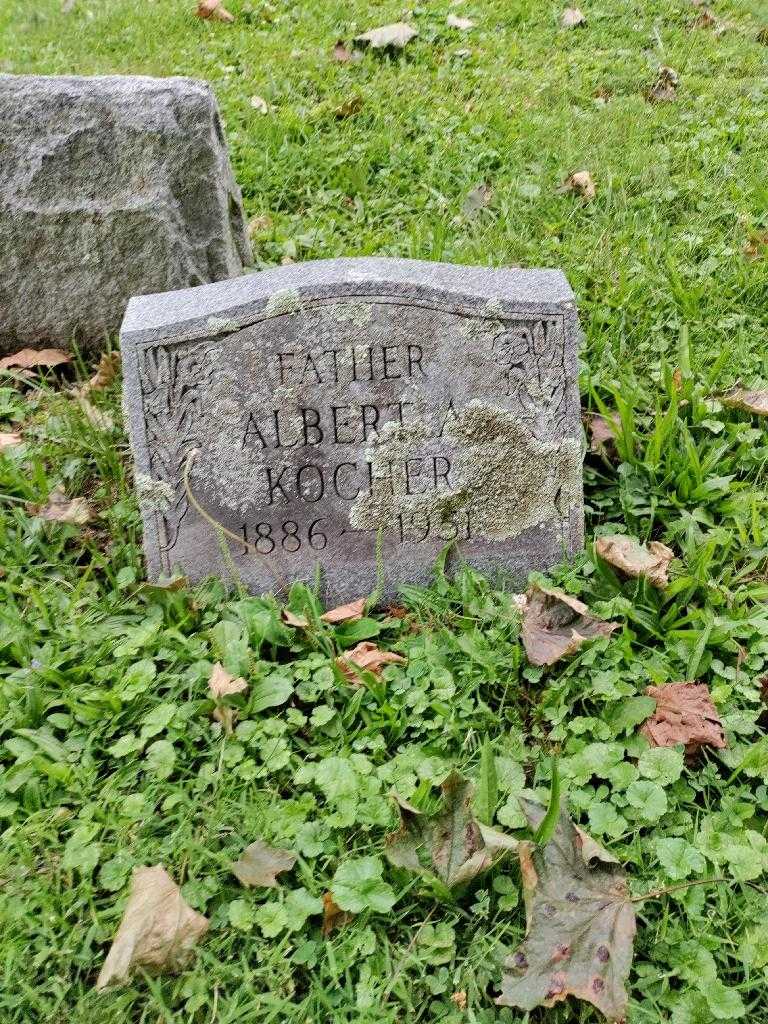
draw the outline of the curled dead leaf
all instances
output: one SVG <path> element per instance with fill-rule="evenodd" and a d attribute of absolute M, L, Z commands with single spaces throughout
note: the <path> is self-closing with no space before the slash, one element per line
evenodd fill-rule
<path fill-rule="evenodd" d="M 418 35 L 418 30 L 403 21 L 376 28 L 355 37 L 355 41 L 376 49 L 388 48 L 401 49 L 412 39 Z"/>
<path fill-rule="evenodd" d="M 751 261 L 767 257 L 768 255 L 768 231 L 763 232 L 752 232 L 747 242 L 745 243 L 743 251 L 746 258 Z"/>
<path fill-rule="evenodd" d="M 538 1006 L 551 1007 L 571 995 L 593 1004 L 609 1021 L 624 1022 L 628 999 L 625 986 L 632 962 L 636 921 L 625 874 L 613 857 L 592 840 L 587 848 L 580 832 L 571 820 L 563 802 L 554 835 L 543 848 L 525 840 L 518 845 L 526 908 L 526 940 L 506 962 L 498 1004 L 530 1011 Z M 520 803 L 532 829 L 538 828 L 546 809 L 521 798 Z"/>
<path fill-rule="evenodd" d="M 656 79 L 646 95 L 648 100 L 652 102 L 671 102 L 675 100 L 679 83 L 679 75 L 674 69 L 668 66 L 661 65 L 658 70 Z"/>
<path fill-rule="evenodd" d="M 346 100 L 334 109 L 334 116 L 341 120 L 355 115 L 363 108 L 364 102 L 362 96 L 356 95 Z"/>
<path fill-rule="evenodd" d="M 121 363 L 121 355 L 119 351 L 113 351 L 107 353 L 103 353 L 94 375 L 84 384 L 76 389 L 76 393 L 82 396 L 86 396 L 91 392 L 105 389 L 113 383 L 120 369 Z"/>
<path fill-rule="evenodd" d="M 404 664 L 406 659 L 397 653 L 380 650 L 376 644 L 370 641 L 362 641 L 353 648 L 336 659 L 336 663 L 346 678 L 355 685 L 360 685 L 359 671 L 368 671 L 378 676 L 385 664 Z"/>
<path fill-rule="evenodd" d="M 761 416 L 768 416 L 768 390 L 753 390 L 737 389 L 727 394 L 721 398 L 723 405 Z"/>
<path fill-rule="evenodd" d="M 0 370 L 16 368 L 25 369 L 50 368 L 71 362 L 71 356 L 59 349 L 46 349 L 38 350 L 26 348 L 13 354 L 0 359 Z"/>
<path fill-rule="evenodd" d="M 645 693 L 657 701 L 656 710 L 641 728 L 641 732 L 654 747 L 666 747 L 684 743 L 687 755 L 695 753 L 702 745 L 721 749 L 727 746 L 719 714 L 712 701 L 706 683 L 680 682 L 648 687 Z"/>
<path fill-rule="evenodd" d="M 321 621 L 331 624 L 337 624 L 347 622 L 359 621 L 363 615 L 367 598 L 361 598 L 330 610 L 320 616 Z"/>
<path fill-rule="evenodd" d="M 584 413 L 583 418 L 589 437 L 589 451 L 612 460 L 617 455 L 615 443 L 617 434 L 621 431 L 621 421 L 618 412 L 611 412 L 607 417 L 596 413 Z"/>
<path fill-rule="evenodd" d="M 179 888 L 159 863 L 152 867 L 134 868 L 128 901 L 118 929 L 96 983 L 96 989 L 101 990 L 111 985 L 126 984 L 135 971 L 142 970 L 152 973 L 175 973 L 185 968 L 191 960 L 194 947 L 210 926 L 208 919 L 195 911 L 184 901 Z"/>
<path fill-rule="evenodd" d="M 308 619 L 304 616 L 296 614 L 287 608 L 283 608 L 281 614 L 282 620 L 287 624 L 296 628 L 307 628 L 309 624 Z"/>
<path fill-rule="evenodd" d="M 480 183 L 468 191 L 462 206 L 462 213 L 467 217 L 471 217 L 490 204 L 493 195 L 493 191 L 492 187 L 485 183 Z"/>
<path fill-rule="evenodd" d="M 592 615 L 587 606 L 577 599 L 556 588 L 545 588 L 535 584 L 526 593 L 527 602 L 522 615 L 522 640 L 529 662 L 536 666 L 551 665 L 562 658 L 576 652 L 587 639 L 609 635 L 618 628 L 618 624 L 599 620 Z"/>
<path fill-rule="evenodd" d="M 595 543 L 595 549 L 600 558 L 607 562 L 631 578 L 646 577 L 653 587 L 664 588 L 668 583 L 668 571 L 670 563 L 674 557 L 674 552 L 662 543 L 653 541 L 646 545 L 631 537 L 622 535 L 601 536 Z"/>
<path fill-rule="evenodd" d="M 467 1006 L 467 993 L 463 990 L 453 992 L 450 999 L 459 1010 L 466 1010 Z"/>
<path fill-rule="evenodd" d="M 451 13 L 449 13 L 446 20 L 447 25 L 460 31 L 468 31 L 475 27 L 475 22 L 471 19 L 458 16 Z"/>
<path fill-rule="evenodd" d="M 260 839 L 245 848 L 237 861 L 231 865 L 232 872 L 244 886 L 276 888 L 278 884 L 276 876 L 281 873 L 292 869 L 297 859 L 297 855 L 289 850 L 273 848 Z"/>
<path fill-rule="evenodd" d="M 561 15 L 560 22 L 561 27 L 568 29 L 585 26 L 588 20 L 579 8 L 566 8 Z"/>
<path fill-rule="evenodd" d="M 17 446 L 23 443 L 23 439 L 19 433 L 11 432 L 0 432 L 0 451 L 6 450 Z"/>
<path fill-rule="evenodd" d="M 567 178 L 561 187 L 561 191 L 566 192 L 571 192 L 577 194 L 587 201 L 592 200 L 596 195 L 596 186 L 589 171 L 583 170 L 574 172 Z"/>
<path fill-rule="evenodd" d="M 326 938 L 333 930 L 344 926 L 352 920 L 353 916 L 352 914 L 339 908 L 330 892 L 326 892 L 323 896 L 323 912 L 322 935 Z"/>
<path fill-rule="evenodd" d="M 255 110 L 262 114 L 266 115 L 269 111 L 268 103 L 261 96 L 253 95 L 250 99 L 250 106 Z"/>
<path fill-rule="evenodd" d="M 199 0 L 196 11 L 197 18 L 208 19 L 229 23 L 234 22 L 235 18 L 223 5 L 222 0 Z"/>
<path fill-rule="evenodd" d="M 84 525 L 90 521 L 93 514 L 90 506 L 85 498 L 79 497 L 67 499 L 63 486 L 58 485 L 51 492 L 45 505 L 31 507 L 29 512 L 36 517 L 47 521 L 67 523 L 73 525 Z"/>
<path fill-rule="evenodd" d="M 221 663 L 217 662 L 214 666 L 208 681 L 209 692 L 211 697 L 215 700 L 219 700 L 223 697 L 244 692 L 248 689 L 248 684 L 245 679 L 238 677 L 236 678 L 225 670 Z"/>

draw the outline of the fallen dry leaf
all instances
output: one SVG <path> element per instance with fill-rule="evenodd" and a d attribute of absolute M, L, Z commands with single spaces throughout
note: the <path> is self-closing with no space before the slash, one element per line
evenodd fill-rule
<path fill-rule="evenodd" d="M 210 926 L 208 919 L 195 911 L 183 900 L 180 889 L 159 863 L 151 867 L 139 867 L 133 871 L 128 901 L 117 932 L 96 983 L 97 991 L 112 985 L 125 984 L 135 971 L 142 970 L 152 973 L 175 973 L 185 968 L 191 959 L 194 947 Z"/>
<path fill-rule="evenodd" d="M 620 417 L 618 412 L 611 412 L 608 417 L 595 413 L 585 413 L 582 417 L 589 434 L 589 449 L 592 453 L 601 455 L 607 458 L 616 456 L 615 442 L 617 434 L 622 430 Z"/>
<path fill-rule="evenodd" d="M 762 416 L 768 416 L 768 390 L 748 390 L 738 389 L 729 393 L 721 398 L 722 404 L 726 406 Z"/>
<path fill-rule="evenodd" d="M 231 865 L 232 872 L 244 886 L 278 888 L 276 875 L 292 869 L 297 859 L 297 855 L 289 850 L 273 848 L 259 839 L 245 848 L 237 861 Z"/>
<path fill-rule="evenodd" d="M 334 116 L 339 119 L 344 119 L 359 113 L 365 103 L 360 95 L 355 95 L 346 100 L 334 109 Z"/>
<path fill-rule="evenodd" d="M 656 711 L 642 726 L 641 730 L 653 747 L 667 747 L 682 743 L 689 755 L 695 753 L 702 745 L 721 749 L 726 747 L 724 732 L 718 712 L 712 701 L 706 684 L 690 682 L 680 682 L 648 687 L 645 693 L 657 701 Z"/>
<path fill-rule="evenodd" d="M 203 19 L 209 19 L 216 20 L 228 23 L 234 22 L 234 17 L 223 5 L 221 0 L 199 0 L 196 12 L 197 16 Z"/>
<path fill-rule="evenodd" d="M 269 110 L 267 102 L 261 97 L 257 95 L 253 95 L 250 99 L 250 106 L 261 114 L 267 114 Z"/>
<path fill-rule="evenodd" d="M 281 615 L 282 620 L 287 624 L 296 628 L 307 628 L 309 624 L 308 619 L 291 611 L 289 608 L 283 608 Z"/>
<path fill-rule="evenodd" d="M 516 952 L 506 960 L 498 1005 L 514 1007 L 529 1011 L 538 1006 L 551 1007 L 571 995 L 591 1003 L 610 1021 L 623 1022 L 626 1018 L 627 996 L 625 985 L 631 966 L 636 923 L 625 872 L 593 839 L 587 851 L 580 832 L 571 821 L 563 802 L 553 838 L 542 848 L 529 841 L 520 841 L 519 853 L 525 900 L 527 925 L 526 938 Z M 520 797 L 520 804 L 533 830 L 542 822 L 546 809 Z"/>
<path fill-rule="evenodd" d="M 596 195 L 596 187 L 589 171 L 584 170 L 574 172 L 567 178 L 561 187 L 561 191 L 566 192 L 572 192 L 577 194 L 586 200 L 592 200 Z"/>
<path fill-rule="evenodd" d="M 653 587 L 664 588 L 668 583 L 668 571 L 670 563 L 674 557 L 674 552 L 667 546 L 659 542 L 653 541 L 646 545 L 630 537 L 623 535 L 602 536 L 596 540 L 595 549 L 601 558 L 631 578 L 646 577 Z"/>
<path fill-rule="evenodd" d="M 355 42 L 366 44 L 373 48 L 394 48 L 401 49 L 412 39 L 418 35 L 418 31 L 413 27 L 402 21 L 392 24 L 373 29 L 356 37 Z"/>
<path fill-rule="evenodd" d="M 384 664 L 395 663 L 405 664 L 406 659 L 397 653 L 380 650 L 376 644 L 370 641 L 362 641 L 351 650 L 340 656 L 336 659 L 336 663 L 342 672 L 349 681 L 356 685 L 360 683 L 359 674 L 356 670 L 372 672 L 375 676 L 380 674 Z"/>
<path fill-rule="evenodd" d="M 95 373 L 88 381 L 76 390 L 79 395 L 86 396 L 91 392 L 105 389 L 113 383 L 120 369 L 121 363 L 121 355 L 119 351 L 114 351 L 107 353 L 103 353 Z"/>
<path fill-rule="evenodd" d="M 653 85 L 646 94 L 648 100 L 652 102 L 670 102 L 675 100 L 677 91 L 679 84 L 679 75 L 672 67 L 661 65 L 658 70 L 657 77 Z"/>
<path fill-rule="evenodd" d="M 214 666 L 208 681 L 209 692 L 211 697 L 215 700 L 219 700 L 223 697 L 244 692 L 248 689 L 248 684 L 245 679 L 233 676 L 225 670 L 221 663 L 217 662 Z"/>
<path fill-rule="evenodd" d="M 335 624 L 360 620 L 363 615 L 367 598 L 360 598 L 341 606 L 339 606 L 326 612 L 320 616 L 321 621 L 331 624 Z"/>
<path fill-rule="evenodd" d="M 42 367 L 49 368 L 71 362 L 71 356 L 59 349 L 44 349 L 38 350 L 26 348 L 18 352 L 0 359 L 0 370 L 15 368 L 30 369 Z"/>
<path fill-rule="evenodd" d="M 618 624 L 599 620 L 592 615 L 587 606 L 577 599 L 556 588 L 545 588 L 535 584 L 526 593 L 527 600 L 522 617 L 522 640 L 529 662 L 536 666 L 551 665 L 562 658 L 576 652 L 586 639 L 609 635 L 618 628 Z"/>
<path fill-rule="evenodd" d="M 0 451 L 17 446 L 23 443 L 23 440 L 20 434 L 12 432 L 0 432 Z"/>
<path fill-rule="evenodd" d="M 48 521 L 68 523 L 74 525 L 84 525 L 92 519 L 92 511 L 86 499 L 79 497 L 67 499 L 63 486 L 59 485 L 51 491 L 47 504 L 40 506 L 32 506 L 30 510 L 35 517 Z"/>
<path fill-rule="evenodd" d="M 466 1010 L 467 1004 L 467 993 L 463 990 L 453 992 L 451 996 L 451 1001 L 456 1005 L 459 1010 Z"/>
<path fill-rule="evenodd" d="M 746 258 L 752 261 L 768 256 L 768 231 L 752 233 L 745 245 L 743 251 Z"/>
<path fill-rule="evenodd" d="M 462 206 L 462 213 L 467 217 L 471 217 L 490 204 L 493 194 L 493 190 L 487 183 L 480 183 L 468 191 Z"/>
<path fill-rule="evenodd" d="M 323 912 L 322 935 L 326 938 L 333 930 L 344 926 L 352 920 L 353 916 L 352 914 L 339 908 L 335 902 L 330 892 L 326 892 L 323 896 Z"/>
<path fill-rule="evenodd" d="M 401 821 L 400 828 L 386 837 L 384 853 L 392 865 L 427 876 L 435 876 L 449 888 L 465 884 L 490 867 L 506 852 L 517 849 L 518 841 L 512 837 L 482 824 L 476 820 L 472 808 L 474 786 L 455 771 L 441 784 L 442 806 L 435 814 L 426 815 L 405 800 L 397 798 Z"/>
<path fill-rule="evenodd" d="M 462 17 L 452 14 L 448 14 L 446 21 L 447 25 L 460 31 L 468 31 L 475 27 L 475 22 L 471 19 Z"/>
<path fill-rule="evenodd" d="M 562 28 L 570 29 L 586 25 L 587 19 L 579 8 L 566 8 L 561 15 L 560 24 Z"/>
<path fill-rule="evenodd" d="M 251 238 L 260 233 L 270 231 L 273 227 L 273 220 L 268 214 L 260 214 L 249 219 L 248 226 L 248 233 Z"/>
<path fill-rule="evenodd" d="M 703 29 L 710 28 L 717 26 L 718 22 L 715 16 L 708 8 L 704 7 L 701 11 L 690 23 L 690 27 Z"/>
<path fill-rule="evenodd" d="M 353 57 L 352 52 L 346 46 L 343 40 L 338 40 L 334 46 L 332 52 L 332 56 L 335 61 L 343 63 L 346 63 L 351 61 Z"/>
<path fill-rule="evenodd" d="M 142 583 L 139 589 L 142 593 L 164 593 L 177 592 L 187 588 L 189 584 L 188 576 L 178 575 L 168 578 L 161 577 L 154 581 Z"/>
<path fill-rule="evenodd" d="M 90 424 L 97 430 L 108 432 L 113 430 L 115 426 L 114 420 L 110 414 L 104 411 L 99 409 L 86 398 L 78 395 L 77 401 L 79 406 Z"/>

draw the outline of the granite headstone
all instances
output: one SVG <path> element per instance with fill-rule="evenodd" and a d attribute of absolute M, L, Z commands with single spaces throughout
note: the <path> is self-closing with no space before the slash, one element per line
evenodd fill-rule
<path fill-rule="evenodd" d="M 427 582 L 438 554 L 452 540 L 454 556 L 519 585 L 531 569 L 544 569 L 583 545 L 582 457 L 576 355 L 579 330 L 573 294 L 562 272 L 551 270 L 505 270 L 379 258 L 315 261 L 266 271 L 219 284 L 131 299 L 122 328 L 126 408 L 144 517 L 146 555 L 151 576 L 181 571 L 196 580 L 211 574 L 237 576 L 255 592 L 280 589 L 296 580 L 312 581 L 321 566 L 325 600 L 332 604 L 370 593 L 383 578 L 382 597 L 395 594 L 398 584 Z"/>
<path fill-rule="evenodd" d="M 74 339 L 84 348 L 97 349 L 119 328 L 129 297 L 141 293 L 151 293 L 221 280 L 240 273 L 252 261 L 239 191 L 233 176 L 215 98 L 208 83 L 184 78 L 14 76 L 0 76 L 0 355 L 26 345 L 67 345 Z"/>

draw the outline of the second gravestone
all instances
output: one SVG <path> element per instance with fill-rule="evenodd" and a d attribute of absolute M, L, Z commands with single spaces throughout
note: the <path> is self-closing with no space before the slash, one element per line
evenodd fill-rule
<path fill-rule="evenodd" d="M 180 569 L 192 579 L 235 572 L 255 592 L 278 589 L 296 580 L 312 581 L 320 564 L 326 601 L 332 605 L 373 592 L 377 582 L 377 559 L 384 572 L 384 597 L 393 594 L 401 583 L 427 582 L 438 553 L 451 540 L 459 557 L 494 577 L 502 573 L 520 584 L 531 569 L 544 569 L 583 544 L 583 509 L 576 355 L 578 327 L 572 292 L 561 272 L 488 269 L 412 261 L 368 258 L 318 261 L 271 270 L 215 285 L 132 299 L 122 327 L 126 403 L 145 527 L 145 547 L 151 576 Z"/>

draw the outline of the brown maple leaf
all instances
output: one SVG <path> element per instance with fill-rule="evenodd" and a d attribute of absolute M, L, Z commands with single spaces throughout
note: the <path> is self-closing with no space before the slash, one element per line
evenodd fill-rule
<path fill-rule="evenodd" d="M 109 986 L 127 983 L 134 972 L 141 970 L 154 974 L 175 973 L 185 968 L 191 960 L 194 947 L 209 928 L 209 920 L 195 911 L 184 901 L 179 888 L 159 863 L 152 867 L 134 868 L 128 901 L 118 929 L 95 986 L 99 991 Z"/>
<path fill-rule="evenodd" d="M 435 814 L 427 815 L 396 795 L 401 820 L 400 829 L 385 838 L 385 854 L 390 863 L 425 876 L 435 876 L 449 888 L 464 885 L 489 868 L 506 852 L 517 849 L 518 843 L 515 838 L 484 825 L 477 820 L 472 809 L 474 786 L 457 772 L 453 772 L 441 785 L 442 806 Z"/>
<path fill-rule="evenodd" d="M 525 941 L 506 962 L 498 1005 L 514 1007 L 529 1011 L 538 1006 L 551 1007 L 571 996 L 590 1002 L 610 1021 L 624 1022 L 628 1000 L 625 984 L 631 966 L 636 922 L 624 871 L 593 839 L 586 845 L 582 834 L 571 821 L 563 801 L 554 835 L 542 848 L 527 840 L 518 844 L 526 908 L 527 928 Z M 546 809 L 520 797 L 520 803 L 532 829 L 538 828 Z"/>
<path fill-rule="evenodd" d="M 670 563 L 674 557 L 674 552 L 664 544 L 652 540 L 647 546 L 632 538 L 624 535 L 611 535 L 598 538 L 594 544 L 598 556 L 631 578 L 645 577 L 653 587 L 664 588 L 668 583 L 668 571 Z"/>
<path fill-rule="evenodd" d="M 576 652 L 586 639 L 609 635 L 618 628 L 618 624 L 599 620 L 592 615 L 584 603 L 556 588 L 546 588 L 534 583 L 526 593 L 526 602 L 522 612 L 522 639 L 529 662 L 536 666 L 551 665 L 562 658 Z"/>
<path fill-rule="evenodd" d="M 380 650 L 376 644 L 370 641 L 362 641 L 351 650 L 338 657 L 335 662 L 346 678 L 352 683 L 356 685 L 360 684 L 359 671 L 368 671 L 379 676 L 384 665 L 391 663 L 404 664 L 406 659 L 402 656 L 393 652 Z"/>
<path fill-rule="evenodd" d="M 687 755 L 695 753 L 702 745 L 721 749 L 726 747 L 724 732 L 718 712 L 712 701 L 706 684 L 690 682 L 680 682 L 648 687 L 646 693 L 657 701 L 656 709 L 640 730 L 654 747 L 666 747 L 684 743 Z"/>
<path fill-rule="evenodd" d="M 245 848 L 237 861 L 231 865 L 231 869 L 242 885 L 250 887 L 265 887 L 274 888 L 278 887 L 277 874 L 290 870 L 297 860 L 297 855 L 289 850 L 273 848 L 260 839 Z"/>
<path fill-rule="evenodd" d="M 71 356 L 59 349 L 46 349 L 38 350 L 27 348 L 0 359 L 0 370 L 15 368 L 30 369 L 42 367 L 49 368 L 71 362 Z"/>
<path fill-rule="evenodd" d="M 363 615 L 367 598 L 361 598 L 330 610 L 320 616 L 321 621 L 331 624 L 336 624 L 357 621 L 361 619 Z"/>

